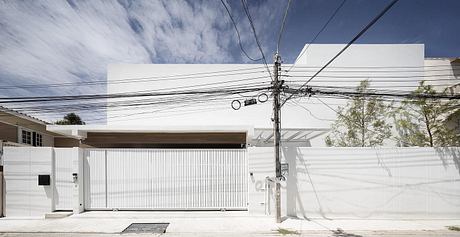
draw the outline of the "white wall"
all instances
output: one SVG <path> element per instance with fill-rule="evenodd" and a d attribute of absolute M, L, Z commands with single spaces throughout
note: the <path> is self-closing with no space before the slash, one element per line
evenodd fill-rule
<path fill-rule="evenodd" d="M 53 150 L 49 147 L 4 147 L 4 172 L 6 197 L 5 216 L 9 217 L 14 216 L 41 216 L 53 210 L 53 185 L 47 186 L 38 186 L 38 174 L 45 174 L 51 175 L 51 185 L 53 182 L 53 171 L 52 164 Z"/>
<path fill-rule="evenodd" d="M 265 82 L 269 85 L 270 79 L 262 65 L 248 64 L 144 64 L 114 64 L 108 66 L 108 93 L 120 93 L 141 91 L 175 89 L 187 89 L 191 86 L 202 85 L 198 88 L 213 87 L 221 88 L 226 86 L 257 82 Z M 317 86 L 337 86 L 353 88 L 358 85 L 358 80 L 370 79 L 377 88 L 383 89 L 387 86 L 405 85 L 414 86 L 423 74 L 424 56 L 424 46 L 420 44 L 375 44 L 371 45 L 360 44 L 352 46 L 332 64 L 330 68 L 322 72 L 311 84 Z M 193 103 L 181 108 L 175 107 L 184 104 L 168 105 L 153 105 L 146 107 L 132 108 L 125 108 L 109 107 L 107 111 L 107 124 L 112 125 L 125 125 L 140 124 L 145 125 L 186 126 L 239 125 L 252 126 L 258 128 L 272 128 L 271 119 L 272 108 L 270 102 L 242 108 L 236 112 L 231 108 L 230 104 L 233 99 L 243 99 L 239 94 L 225 98 L 220 98 L 216 101 Z M 282 110 L 282 128 L 292 128 L 327 127 L 336 118 L 336 114 L 314 97 L 294 100 L 306 108 L 290 103 L 286 104 Z M 297 66 L 287 73 L 290 77 L 283 77 L 287 85 L 298 86 L 305 81 L 345 45 L 325 44 L 314 44 L 299 58 Z M 251 74 L 204 77 L 197 75 L 178 80 L 162 80 L 157 77 L 240 69 L 241 70 L 260 66 L 256 72 Z M 387 83 L 383 81 L 382 76 L 412 76 L 408 82 Z M 322 99 L 334 108 L 345 103 L 347 101 L 334 99 Z M 315 139 L 311 142 L 312 146 L 324 146 L 324 136 Z M 394 71 L 394 67 L 421 67 L 416 71 L 398 70 Z M 263 78 L 244 81 L 237 81 L 241 79 L 263 77 Z M 147 78 L 156 77 L 140 82 L 134 78 Z M 281 69 L 286 70 L 291 66 L 286 64 Z M 124 79 L 124 83 L 109 83 Z M 224 82 L 227 84 L 208 84 Z M 315 116 L 311 115 L 307 110 L 311 111 Z M 112 99 L 108 101 L 120 101 Z"/>
<path fill-rule="evenodd" d="M 20 216 L 21 217 L 27 216 L 42 217 L 47 213 L 57 210 L 70 210 L 74 209 L 78 212 L 80 198 L 78 194 L 79 186 L 73 183 L 72 172 L 78 172 L 78 164 L 74 164 L 81 157 L 81 152 L 79 148 L 63 148 L 41 147 L 4 147 L 4 174 L 6 195 L 5 216 L 10 217 Z M 43 175 L 50 175 L 50 186 L 38 186 L 38 174 Z M 75 192 L 77 194 L 74 198 Z"/>
<path fill-rule="evenodd" d="M 275 177 L 275 171 L 274 152 L 273 148 L 267 147 L 248 147 L 248 171 L 250 174 L 248 187 L 249 203 L 248 211 L 252 214 L 270 214 L 270 211 L 274 211 L 274 198 L 273 193 L 274 189 L 269 187 L 270 183 L 266 178 Z"/>
<path fill-rule="evenodd" d="M 283 183 L 282 204 L 283 215 L 295 216 L 301 218 L 317 217 L 322 218 L 353 218 L 357 219 L 370 218 L 418 219 L 427 218 L 460 218 L 460 148 L 341 148 L 283 147 L 283 159 L 289 163 L 289 173 L 287 181 Z M 41 216 L 54 210 L 53 200 L 54 176 L 52 161 L 53 153 L 51 148 L 23 147 L 5 147 L 5 162 L 4 167 L 6 190 L 6 216 Z M 248 165 L 249 193 L 249 213 L 256 215 L 263 215 L 269 210 L 274 214 L 273 188 L 265 189 L 265 177 L 274 177 L 274 168 L 273 147 L 249 147 L 248 152 Z M 67 148 L 74 160 L 74 172 L 79 172 L 79 184 L 74 186 L 74 211 L 78 213 L 83 210 L 83 184 L 84 180 L 82 168 L 83 162 L 82 149 L 74 148 Z M 51 186 L 38 186 L 37 174 L 51 174 Z"/>
<path fill-rule="evenodd" d="M 378 149 L 368 148 L 306 148 L 284 147 L 283 156 L 289 164 L 289 174 L 287 181 L 283 183 L 282 204 L 283 215 L 295 216 L 301 218 L 348 218 L 361 219 L 366 218 L 383 219 L 460 218 L 460 148 L 382 148 Z M 273 148 L 258 148 L 254 147 L 249 149 L 250 172 L 254 172 L 254 178 L 250 185 L 250 210 L 256 213 L 263 213 L 265 198 L 260 188 L 265 176 L 274 174 Z M 270 208 L 274 215 L 274 208 L 273 195 L 271 194 Z"/>

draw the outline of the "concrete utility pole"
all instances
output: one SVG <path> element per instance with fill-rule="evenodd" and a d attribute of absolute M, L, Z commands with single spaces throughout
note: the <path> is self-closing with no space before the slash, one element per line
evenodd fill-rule
<path fill-rule="evenodd" d="M 280 153 L 280 141 L 281 137 L 280 132 L 280 108 L 281 110 L 280 101 L 280 93 L 283 82 L 279 80 L 279 74 L 281 67 L 281 57 L 277 52 L 274 57 L 274 70 L 273 93 L 273 112 L 274 116 L 273 120 L 274 128 L 274 141 L 275 163 L 275 170 L 276 174 L 275 181 L 275 195 L 276 217 L 276 222 L 281 224 L 281 191 L 280 182 L 282 178 L 281 170 Z"/>

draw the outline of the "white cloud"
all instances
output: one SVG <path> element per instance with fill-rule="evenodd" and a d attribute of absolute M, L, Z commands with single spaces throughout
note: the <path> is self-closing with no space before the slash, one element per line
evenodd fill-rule
<path fill-rule="evenodd" d="M 99 0 L 89 1 L 40 0 L 36 1 L 0 1 L 0 85 L 16 85 L 41 83 L 62 83 L 101 80 L 106 79 L 106 65 L 112 63 L 223 63 L 245 61 L 238 47 L 235 32 L 220 1 L 123 1 L 111 1 Z M 280 2 L 274 0 L 260 3 L 250 7 L 260 39 L 266 50 L 273 47 L 273 22 L 279 22 L 280 10 L 273 11 Z M 105 86 L 93 86 L 91 87 L 66 87 L 26 90 L 0 90 L 1 96 L 36 96 L 40 95 L 105 93 Z M 259 53 L 245 16 L 238 1 L 231 1 L 232 11 L 238 21 L 245 47 L 254 57 L 258 57 Z M 267 60 L 271 63 L 271 55 L 267 55 Z"/>

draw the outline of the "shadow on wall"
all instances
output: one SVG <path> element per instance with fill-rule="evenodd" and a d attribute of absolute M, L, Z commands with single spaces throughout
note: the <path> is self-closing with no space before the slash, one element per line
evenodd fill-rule
<path fill-rule="evenodd" d="M 286 184 L 286 210 L 287 216 L 293 217 L 297 217 L 297 213 L 298 213 L 297 209 L 299 209 L 299 212 L 303 214 L 303 218 L 308 219 L 305 212 L 303 205 L 299 196 L 298 186 L 297 171 L 297 154 L 298 152 L 296 147 L 283 147 L 282 151 L 287 163 L 289 164 L 289 171 Z"/>
<path fill-rule="evenodd" d="M 90 167 L 91 167 L 87 158 L 85 157 L 83 160 L 83 168 L 84 166 L 83 174 L 79 174 L 84 177 L 83 183 L 84 181 L 84 193 L 85 197 L 84 198 L 84 202 L 85 208 L 87 207 L 91 207 L 92 205 L 91 198 L 87 198 L 87 196 L 89 196 L 91 191 L 90 186 L 91 181 L 92 177 L 91 176 Z"/>
<path fill-rule="evenodd" d="M 450 163 L 450 160 L 451 158 L 456 168 L 460 175 L 460 149 L 456 147 L 437 147 L 435 148 L 434 148 L 436 152 L 440 158 L 442 162 L 444 167 L 446 168 L 448 167 Z"/>
<path fill-rule="evenodd" d="M 60 196 L 58 191 L 56 187 L 56 182 L 54 181 L 53 180 L 52 184 L 54 187 L 53 189 L 54 191 L 52 196 L 54 197 L 53 210 L 56 210 L 56 206 L 60 201 Z M 50 195 L 46 189 L 45 190 L 47 193 L 47 197 L 50 198 L 51 198 Z M 55 180 L 55 177 L 54 178 Z"/>
<path fill-rule="evenodd" d="M 46 185 L 48 186 L 43 186 L 43 188 L 46 194 L 46 197 L 50 200 L 52 200 L 53 196 L 52 188 L 51 185 Z"/>
<path fill-rule="evenodd" d="M 298 179 L 300 170 L 301 174 L 299 175 L 307 175 L 309 182 L 308 184 L 300 184 L 303 185 L 311 185 L 311 189 L 313 190 L 317 204 L 319 208 L 317 211 L 324 219 L 329 219 L 325 214 L 322 207 L 320 199 L 313 181 L 308 168 L 308 165 L 301 152 L 299 148 L 294 146 L 283 147 L 283 154 L 286 160 L 289 165 L 289 173 L 287 178 L 286 187 L 286 212 L 287 216 L 292 217 L 298 217 L 299 213 L 303 219 L 310 220 L 307 216 L 307 211 L 305 210 L 301 195 L 298 189 L 299 185 Z"/>
<path fill-rule="evenodd" d="M 288 147 L 283 147 L 283 155 L 289 166 L 289 173 L 284 187 L 286 195 L 283 201 L 286 205 L 286 213 L 288 217 L 308 219 L 319 217 L 326 219 L 341 218 L 457 218 L 460 208 L 460 190 L 458 184 L 460 180 L 460 151 L 459 147 L 445 148 L 367 148 L 360 149 L 348 148 L 331 148 L 323 149 Z"/>

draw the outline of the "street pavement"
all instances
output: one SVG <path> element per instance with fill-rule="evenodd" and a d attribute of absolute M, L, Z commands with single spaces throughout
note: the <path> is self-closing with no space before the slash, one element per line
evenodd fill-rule
<path fill-rule="evenodd" d="M 48 237 L 60 236 L 65 237 L 79 237 L 98 236 L 103 237 L 120 236 L 124 237 L 161 236 L 169 237 L 182 236 L 205 236 L 235 236 L 239 237 L 252 236 L 284 236 L 341 237 L 373 237 L 377 236 L 390 237 L 407 237 L 411 236 L 430 237 L 438 236 L 453 237 L 460 237 L 460 231 L 447 230 L 447 226 L 460 226 L 460 220 L 362 220 L 341 219 L 329 220 L 320 218 L 307 220 L 294 218 L 287 218 L 281 224 L 275 223 L 274 218 L 269 216 L 255 216 L 245 212 L 138 212 L 120 211 L 116 212 L 108 211 L 94 211 L 57 219 L 29 218 L 0 218 L 0 236 L 11 237 L 21 236 Z M 123 230 L 132 223 L 170 223 L 165 234 L 121 234 Z"/>

